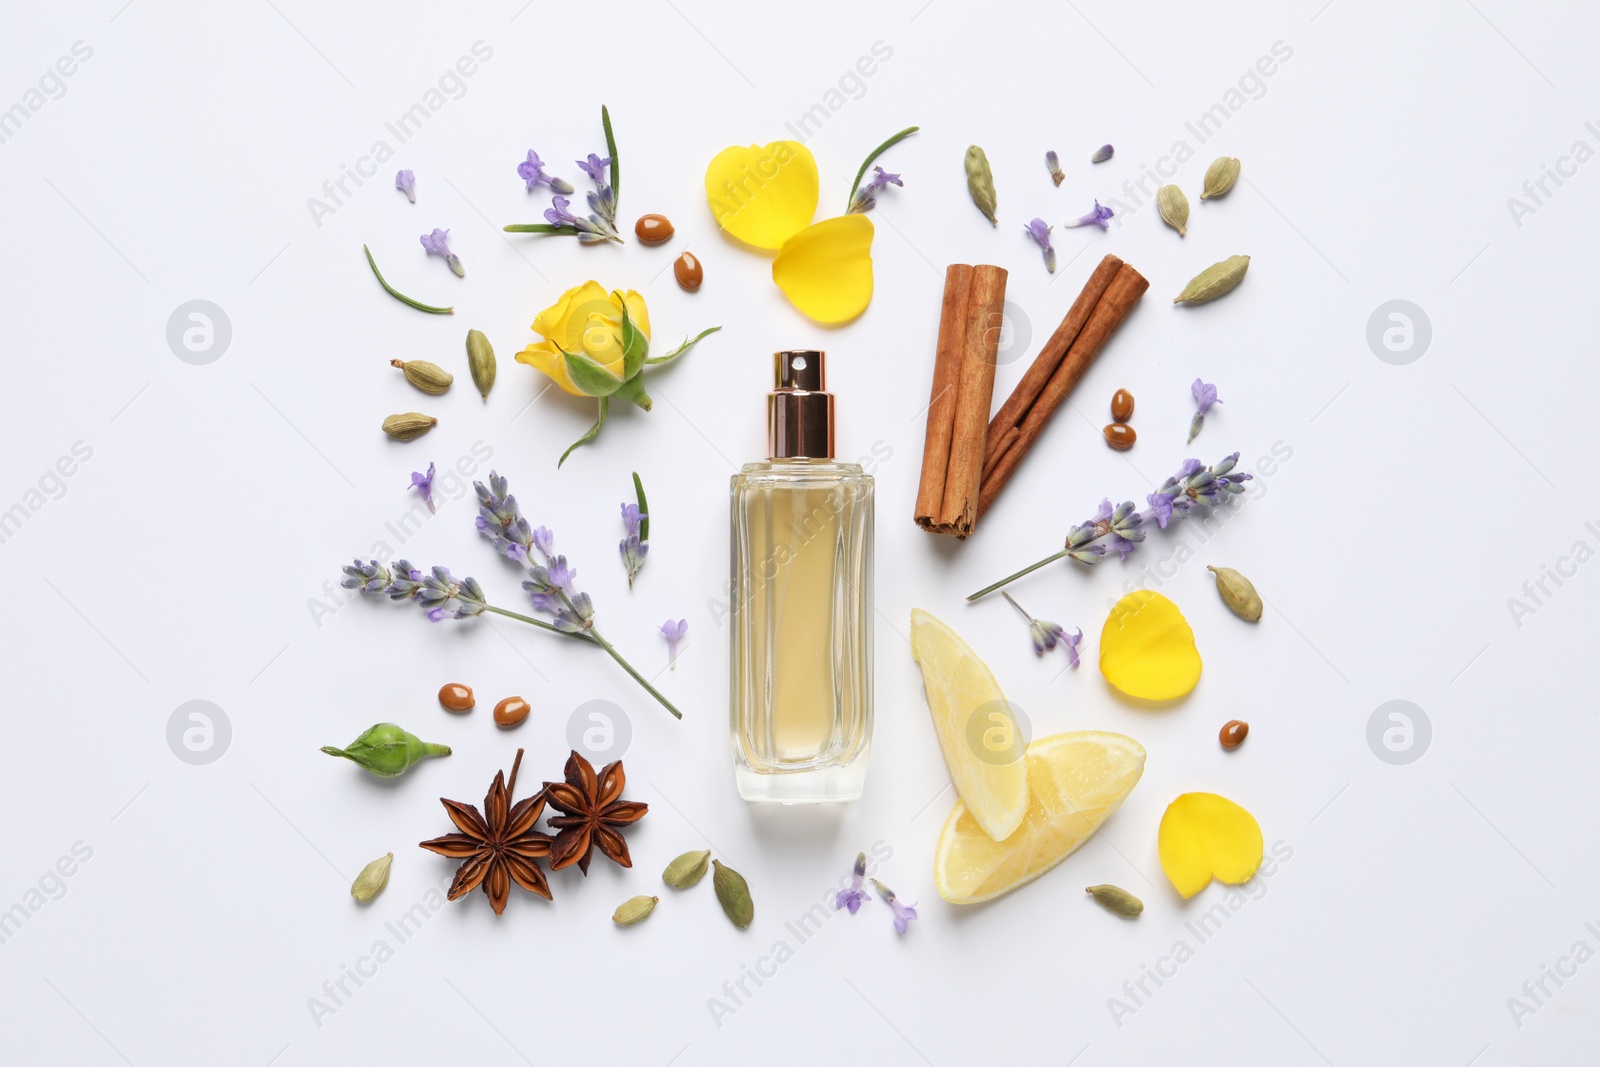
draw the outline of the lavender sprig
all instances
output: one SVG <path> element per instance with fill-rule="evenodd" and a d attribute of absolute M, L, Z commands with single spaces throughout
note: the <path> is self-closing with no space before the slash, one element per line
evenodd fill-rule
<path fill-rule="evenodd" d="M 619 544 L 619 551 L 625 568 L 630 590 L 636 576 L 642 568 L 649 549 L 648 541 L 641 534 L 642 526 L 649 516 L 635 503 L 626 503 L 621 505 L 622 517 L 625 529 L 625 537 Z"/>
<path fill-rule="evenodd" d="M 1208 469 L 1195 459 L 1187 459 L 1178 472 L 1147 498 L 1148 508 L 1137 512 L 1132 501 L 1126 501 L 1113 508 L 1108 499 L 1102 501 L 1094 517 L 1069 531 L 1063 549 L 968 596 L 967 601 L 975 601 L 1032 572 L 1062 558 L 1068 558 L 1091 565 L 1103 562 L 1109 555 L 1106 545 L 1095 542 L 1111 537 L 1111 547 L 1123 560 L 1145 539 L 1149 522 L 1165 530 L 1170 520 L 1187 518 L 1196 508 L 1217 506 L 1226 496 L 1244 493 L 1244 483 L 1252 479 L 1250 473 L 1234 473 L 1240 455 L 1237 451 Z"/>
<path fill-rule="evenodd" d="M 577 165 L 595 183 L 596 189 L 586 197 L 591 214 L 581 218 L 568 210 L 571 202 L 565 195 L 575 192 L 570 183 L 547 177 L 536 154 L 530 151 L 528 161 L 518 165 L 518 174 L 524 178 L 529 190 L 542 183 L 548 185 L 555 194 L 551 207 L 544 212 L 545 223 L 513 224 L 503 227 L 505 232 L 537 233 L 577 236 L 581 243 L 623 242 L 616 224 L 620 185 L 620 163 L 607 107 L 602 106 L 602 125 L 605 137 L 607 156 L 590 153 L 586 160 L 577 161 Z"/>
<path fill-rule="evenodd" d="M 474 483 L 481 508 L 474 524 L 501 554 L 523 565 L 529 574 L 523 585 L 535 610 L 554 617 L 550 622 L 489 604 L 480 585 L 474 578 L 456 579 L 446 567 L 435 567 L 428 574 L 399 559 L 392 569 L 372 560 L 364 564 L 358 559 L 344 568 L 343 587 L 369 594 L 387 594 L 392 600 L 412 600 L 425 610 L 430 621 L 467 618 L 487 613 L 502 615 L 548 631 L 597 645 L 673 715 L 681 719 L 682 713 L 642 675 L 628 663 L 595 626 L 595 609 L 589 596 L 575 589 L 576 571 L 563 556 L 554 553 L 554 535 L 544 527 L 533 528 L 523 515 L 505 479 L 491 470 L 489 485 Z"/>

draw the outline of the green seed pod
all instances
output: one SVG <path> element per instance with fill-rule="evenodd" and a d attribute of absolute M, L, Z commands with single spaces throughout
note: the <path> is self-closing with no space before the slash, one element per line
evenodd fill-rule
<path fill-rule="evenodd" d="M 435 364 L 422 360 L 403 361 L 398 359 L 390 360 L 391 366 L 401 369 L 407 380 L 418 389 L 431 395 L 441 395 L 447 391 L 453 382 L 453 376 Z"/>
<path fill-rule="evenodd" d="M 466 339 L 466 348 L 469 367 L 472 378 L 482 397 L 486 398 L 495 381 L 497 370 L 496 358 L 491 345 L 486 336 L 481 331 L 470 329 Z"/>
<path fill-rule="evenodd" d="M 1218 157 L 1208 168 L 1204 178 L 1201 200 L 1205 200 L 1223 196 L 1233 188 L 1241 174 L 1241 164 L 1239 159 L 1232 157 Z"/>
<path fill-rule="evenodd" d="M 438 422 L 437 418 L 414 412 L 391 415 L 383 420 L 382 431 L 392 439 L 403 441 L 409 441 L 421 436 L 433 428 Z"/>
<path fill-rule="evenodd" d="M 389 852 L 385 856 L 375 860 L 366 865 L 354 880 L 350 890 L 352 897 L 360 903 L 369 903 L 382 893 L 388 882 L 394 853 Z"/>
<path fill-rule="evenodd" d="M 1244 278 L 1250 264 L 1250 256 L 1236 255 L 1210 266 L 1192 279 L 1181 293 L 1174 299 L 1174 303 L 1199 304 L 1205 303 L 1231 292 Z"/>
<path fill-rule="evenodd" d="M 1105 908 L 1117 915 L 1128 918 L 1135 918 L 1141 914 L 1144 906 L 1139 898 L 1115 885 L 1105 884 L 1087 887 L 1086 892 Z"/>
<path fill-rule="evenodd" d="M 391 723 L 380 723 L 371 727 L 344 749 L 325 745 L 321 751 L 327 754 L 348 759 L 372 773 L 382 777 L 397 777 L 426 757 L 451 755 L 449 746 L 424 742 L 399 726 Z"/>
<path fill-rule="evenodd" d="M 983 149 L 973 144 L 967 150 L 964 162 L 970 196 L 977 207 L 992 223 L 997 225 L 997 198 L 989 162 Z"/>
<path fill-rule="evenodd" d="M 1235 569 L 1208 565 L 1207 570 L 1215 574 L 1217 587 L 1220 597 L 1232 612 L 1242 619 L 1252 622 L 1259 621 L 1263 613 L 1263 601 L 1250 581 Z"/>
<path fill-rule="evenodd" d="M 663 874 L 663 880 L 675 888 L 682 889 L 697 884 L 707 871 L 710 854 L 709 850 L 687 852 L 679 856 L 668 865 Z"/>
<path fill-rule="evenodd" d="M 612 921 L 618 925 L 629 926 L 642 921 L 649 916 L 658 902 L 659 897 L 640 895 L 627 900 L 615 910 Z"/>
<path fill-rule="evenodd" d="M 746 881 L 737 871 L 713 859 L 714 874 L 713 879 L 715 893 L 726 915 L 735 926 L 744 929 L 753 922 L 754 910 L 753 901 Z"/>

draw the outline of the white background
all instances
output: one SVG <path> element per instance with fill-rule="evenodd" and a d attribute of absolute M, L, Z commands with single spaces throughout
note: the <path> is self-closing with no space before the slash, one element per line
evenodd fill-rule
<path fill-rule="evenodd" d="M 1592 684 L 1594 565 L 1530 600 L 1521 589 L 1583 542 L 1600 549 L 1586 484 L 1597 379 L 1590 356 L 1598 165 L 1580 167 L 1517 224 L 1506 200 L 1596 133 L 1595 16 L 1580 5 L 1346 0 L 1221 5 L 850 3 L 747 5 L 711 0 L 585 6 L 241 3 L 13 4 L 0 45 L 0 108 L 20 101 L 79 40 L 93 53 L 0 149 L 6 378 L 0 506 L 31 510 L 4 545 L 7 718 L 0 767 L 7 810 L 0 904 L 30 912 L 0 948 L 0 1026 L 9 1062 L 303 1064 L 348 1062 L 847 1063 L 1577 1063 L 1592 1059 L 1600 963 L 1523 993 L 1581 941 L 1599 951 Z M 843 458 L 892 448 L 879 471 L 877 730 L 866 797 L 842 810 L 756 810 L 735 795 L 726 736 L 726 638 L 709 607 L 725 580 L 727 476 L 760 453 L 771 350 L 828 348 Z M 911 607 L 930 609 L 971 639 L 1040 733 L 1096 727 L 1134 735 L 1150 752 L 1144 779 L 1098 837 L 1044 879 L 993 904 L 960 911 L 938 900 L 930 860 L 951 797 L 905 637 Z M 969 543 L 934 541 L 910 523 L 944 265 L 1001 263 L 1032 340 L 999 372 L 998 403 L 1106 251 L 1137 265 L 1152 287 Z M 554 904 L 516 891 L 499 920 L 479 894 L 441 909 L 404 945 L 384 930 L 453 869 L 414 843 L 449 830 L 438 796 L 474 801 L 521 744 L 527 788 L 560 774 L 568 715 L 589 699 L 614 700 L 631 720 L 628 793 L 652 809 L 628 835 L 636 866 L 553 876 Z M 384 528 L 411 507 L 410 471 L 471 456 L 476 441 L 577 564 L 607 634 L 650 675 L 666 666 L 659 622 L 686 616 L 690 643 L 660 683 L 686 712 L 675 723 L 603 658 L 512 622 L 431 625 L 406 606 L 330 599 L 324 584 L 374 543 L 481 578 L 494 601 L 517 606 L 516 575 L 473 533 L 470 497 L 451 497 L 402 547 Z M 924 127 L 882 161 L 906 181 L 879 200 L 872 307 L 838 331 L 805 322 L 769 282 L 767 261 L 719 237 L 702 198 L 704 164 L 723 146 L 770 140 L 817 102 L 840 104 L 809 142 L 824 180 L 818 218 L 837 213 L 865 152 L 903 125 Z M 1029 610 L 1086 631 L 1084 669 L 1035 658 L 1011 607 L 962 595 L 1050 551 L 1103 497 L 1141 499 L 1187 456 L 1267 455 L 1293 450 L 1216 538 L 1158 532 L 1126 565 L 1051 568 L 1015 587 Z M 651 383 L 655 412 L 623 411 L 558 473 L 554 460 L 593 415 L 512 360 L 536 312 L 588 277 L 647 296 L 658 350 L 710 324 L 725 328 Z M 1160 873 L 1155 828 L 1168 801 L 1188 789 L 1234 797 L 1292 854 L 1203 945 L 1185 924 L 1226 898 L 1217 885 L 1184 905 Z M 1206 671 L 1192 697 L 1156 713 L 1120 704 L 1094 668 L 1107 602 L 1184 544 L 1194 557 L 1161 580 L 1194 626 Z M 543 209 L 513 172 L 529 147 L 581 184 L 571 160 L 600 149 L 599 104 L 611 105 L 623 162 L 621 216 L 666 212 L 679 230 L 668 247 L 593 247 L 499 232 Z M 880 902 L 800 943 L 786 928 L 876 843 L 885 879 L 922 917 L 898 940 Z M 456 748 L 389 784 L 317 753 L 383 719 Z M 758 919 L 743 933 L 723 920 L 709 888 L 666 892 L 657 873 L 679 851 L 708 846 L 749 877 Z M 1195 154 L 1176 174 L 1195 210 L 1184 240 L 1121 189 L 1183 140 Z M 1432 323 L 1432 346 L 1409 366 L 1380 362 L 1366 341 L 1369 316 L 1391 299 L 1414 301 Z M 192 298 L 224 308 L 233 341 L 208 367 L 180 362 L 165 341 L 169 315 Z M 1368 717 L 1389 699 L 1413 700 L 1433 724 L 1425 757 L 1394 767 L 1368 748 Z M 194 698 L 220 705 L 233 733 L 221 760 L 192 767 L 168 749 L 168 716 Z M 615 555 L 631 469 L 644 476 L 655 516 L 649 565 L 630 594 Z M 405 146 L 384 130 L 480 40 L 494 52 Z M 1191 274 L 1234 252 L 1254 257 L 1237 292 L 1200 310 L 1169 304 Z M 398 153 L 318 225 L 307 204 L 382 138 Z M 1271 606 L 1255 628 L 1226 614 L 1206 563 L 1248 573 Z M 959 159 L 969 142 L 987 148 L 1000 192 L 997 230 L 967 202 Z M 482 328 L 500 353 L 499 385 L 483 404 L 466 379 L 461 338 Z M 329 1016 L 308 1005 L 382 938 L 396 951 Z M 449 396 L 424 398 L 385 365 L 395 356 L 439 361 L 460 375 Z M 1117 455 L 1098 438 L 1111 392 L 1135 393 L 1137 447 Z M 454 317 L 423 316 L 382 295 L 361 260 L 365 241 L 403 292 L 456 306 Z M 1138 922 L 1115 920 L 1081 893 L 1094 882 L 1120 882 L 1148 902 Z M 365 911 L 346 892 L 362 864 L 395 851 L 389 890 Z M 1238 155 L 1245 177 L 1224 201 L 1198 202 L 1202 172 L 1217 154 Z M 440 416 L 432 435 L 401 446 L 377 430 L 384 415 L 414 408 Z M 1193 377 L 1217 383 L 1224 401 L 1186 450 Z M 1052 279 L 1021 229 L 1036 214 L 1055 224 L 1062 268 Z M 1194 955 L 1137 1003 L 1125 991 L 1182 939 Z M 628 895 L 658 892 L 662 905 L 643 927 L 615 929 L 609 914 Z M 725 991 L 784 940 L 794 955 L 735 1003 Z M 422 255 L 417 234 L 448 227 L 467 278 Z M 1111 232 L 1059 228 L 1098 198 L 1123 204 Z M 666 266 L 685 247 L 705 261 L 704 290 L 681 293 Z M 519 732 L 496 731 L 488 709 L 516 692 L 536 708 Z M 451 679 L 477 688 L 477 712 L 448 717 L 432 695 Z M 1204 145 L 1184 124 L 1228 100 L 1241 104 Z M 877 41 L 893 53 L 870 77 L 827 96 Z M 1215 732 L 1233 716 L 1253 726 L 1244 748 L 1224 754 Z M 81 440 L 93 454 L 62 482 L 40 479 Z M 1293 55 L 1228 97 L 1278 41 Z M 46 873 L 78 843 L 93 855 L 58 882 Z M 398 165 L 417 172 L 416 206 L 390 187 Z M 1069 176 L 1054 189 L 1041 159 L 1053 147 Z"/>

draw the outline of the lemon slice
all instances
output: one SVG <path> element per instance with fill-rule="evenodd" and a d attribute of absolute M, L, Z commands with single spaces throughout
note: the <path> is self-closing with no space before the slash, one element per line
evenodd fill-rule
<path fill-rule="evenodd" d="M 1025 757 L 1030 795 L 1025 820 L 1014 835 L 998 843 L 983 832 L 964 803 L 958 802 L 942 828 L 935 856 L 934 882 L 942 898 L 954 904 L 968 904 L 989 900 L 1024 885 L 1053 868 L 1088 839 L 1117 808 L 1140 779 L 1146 756 L 1144 748 L 1129 737 L 1111 732 L 1087 731 L 1056 734 L 1030 743 Z"/>
<path fill-rule="evenodd" d="M 914 608 L 911 619 L 912 653 L 921 667 L 927 701 L 946 766 L 958 794 L 976 824 L 995 842 L 1009 837 L 1021 824 L 1028 807 L 1028 786 L 1022 739 L 1016 718 L 988 667 L 954 631 L 927 612 Z"/>

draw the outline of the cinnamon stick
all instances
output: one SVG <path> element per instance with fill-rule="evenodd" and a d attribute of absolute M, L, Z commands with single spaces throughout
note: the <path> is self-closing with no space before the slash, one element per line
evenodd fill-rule
<path fill-rule="evenodd" d="M 989 438 L 995 445 L 994 461 L 985 463 L 978 509 L 980 517 L 992 504 L 1043 431 L 1046 424 L 1147 289 L 1149 282 L 1130 265 L 1107 255 L 1068 314 L 995 419 L 1006 414 L 1013 422 L 990 427 Z M 1113 261 L 1116 265 L 1109 279 L 1085 310 L 1086 300 Z M 1058 339 L 1068 332 L 1075 334 L 1063 350 L 1057 351 Z M 1050 372 L 1034 374 L 1046 365 Z"/>
<path fill-rule="evenodd" d="M 965 264 L 954 264 L 947 268 L 936 351 L 931 400 L 928 407 L 923 459 L 914 517 L 917 525 L 931 530 L 940 515 L 956 405 L 956 390 L 965 344 L 965 321 L 972 268 Z"/>

